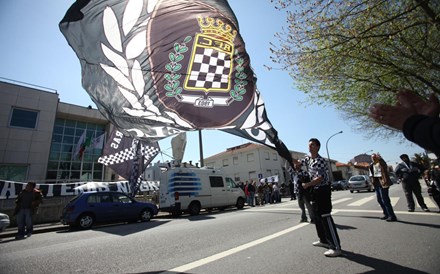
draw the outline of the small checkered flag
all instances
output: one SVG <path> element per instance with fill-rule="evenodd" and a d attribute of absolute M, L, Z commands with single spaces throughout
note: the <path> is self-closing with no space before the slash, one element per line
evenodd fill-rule
<path fill-rule="evenodd" d="M 115 129 L 111 134 L 103 150 L 103 155 L 98 159 L 98 163 L 101 163 L 111 168 L 115 173 L 128 180 L 132 177 L 134 166 L 139 170 L 135 173 L 138 173 L 137 178 L 142 174 L 144 170 L 159 152 L 160 150 L 158 143 L 148 143 L 124 136 L 121 132 Z M 142 168 L 138 168 L 141 163 Z"/>

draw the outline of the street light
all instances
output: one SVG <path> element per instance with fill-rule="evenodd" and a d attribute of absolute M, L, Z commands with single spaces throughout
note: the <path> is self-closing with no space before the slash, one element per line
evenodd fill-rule
<path fill-rule="evenodd" d="M 329 164 L 330 174 L 329 178 L 331 183 L 333 180 L 332 168 L 329 154 L 328 147 L 328 143 L 331 138 L 338 134 L 344 133 L 342 132 L 344 131 L 340 131 L 332 135 L 327 139 L 326 143 L 326 147 L 327 155 Z"/>

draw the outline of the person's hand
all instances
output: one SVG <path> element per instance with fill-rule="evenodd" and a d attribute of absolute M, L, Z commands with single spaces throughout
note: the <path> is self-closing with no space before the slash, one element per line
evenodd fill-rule
<path fill-rule="evenodd" d="M 401 130 L 403 129 L 404 122 L 410 117 L 418 113 L 412 107 L 411 109 L 398 105 L 374 104 L 370 109 L 369 116 L 373 119 L 378 123 L 383 124 L 396 129 Z"/>
<path fill-rule="evenodd" d="M 410 108 L 414 107 L 418 114 L 430 116 L 438 116 L 440 112 L 440 104 L 438 99 L 435 94 L 431 94 L 427 101 L 426 100 L 413 92 L 407 90 L 403 90 L 397 93 L 397 97 L 399 104 L 406 108 Z"/>
<path fill-rule="evenodd" d="M 370 108 L 369 116 L 377 122 L 399 130 L 403 129 L 404 122 L 410 117 L 417 114 L 432 116 L 438 115 L 440 111 L 440 104 L 438 98 L 432 93 L 428 101 L 424 100 L 423 98 L 412 92 L 407 90 L 403 90 L 397 93 L 398 102 L 396 105 L 376 104 Z"/>

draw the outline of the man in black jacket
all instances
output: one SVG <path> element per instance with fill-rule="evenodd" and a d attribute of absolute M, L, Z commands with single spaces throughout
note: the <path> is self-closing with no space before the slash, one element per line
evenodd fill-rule
<path fill-rule="evenodd" d="M 427 212 L 430 210 L 427 207 L 421 194 L 421 186 L 419 180 L 419 176 L 423 173 L 425 169 L 420 165 L 414 162 L 411 162 L 407 154 L 403 154 L 399 156 L 401 157 L 402 162 L 398 164 L 395 170 L 396 176 L 402 180 L 402 187 L 404 191 L 408 206 L 408 211 L 413 212 L 415 208 L 415 205 L 413 197 L 413 192 L 416 197 L 418 203 L 423 210 Z"/>

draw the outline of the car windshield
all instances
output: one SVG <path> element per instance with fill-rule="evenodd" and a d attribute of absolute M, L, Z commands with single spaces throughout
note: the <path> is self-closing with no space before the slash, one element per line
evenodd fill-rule
<path fill-rule="evenodd" d="M 365 180 L 365 178 L 361 176 L 355 176 L 357 177 L 353 177 L 352 176 L 351 181 L 361 181 Z"/>

